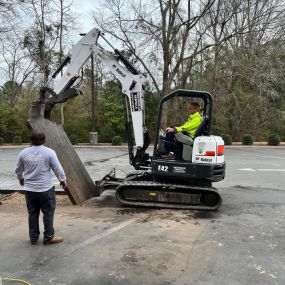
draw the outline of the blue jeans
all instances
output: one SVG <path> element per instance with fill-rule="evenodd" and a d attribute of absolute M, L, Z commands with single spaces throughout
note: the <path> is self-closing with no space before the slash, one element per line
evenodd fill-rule
<path fill-rule="evenodd" d="M 175 156 L 179 159 L 183 158 L 182 157 L 182 150 L 183 146 L 181 142 L 176 141 L 175 137 L 175 133 L 173 132 L 168 132 L 166 133 L 165 142 L 165 148 L 167 152 L 173 152 Z"/>
<path fill-rule="evenodd" d="M 40 209 L 43 213 L 44 233 L 44 241 L 52 239 L 54 235 L 54 231 L 53 224 L 55 208 L 56 204 L 55 195 L 55 187 L 53 187 L 47 191 L 43 192 L 38 192 L 26 191 L 26 202 L 28 210 L 29 233 L 30 241 L 34 241 L 38 240 L 40 234 L 39 225 L 39 221 Z"/>
<path fill-rule="evenodd" d="M 165 142 L 165 148 L 167 152 L 174 152 L 176 142 L 175 137 L 175 133 L 173 132 L 168 132 L 166 133 Z"/>

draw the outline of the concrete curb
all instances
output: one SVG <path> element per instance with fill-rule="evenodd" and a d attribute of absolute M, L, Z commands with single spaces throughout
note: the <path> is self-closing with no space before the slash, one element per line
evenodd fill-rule
<path fill-rule="evenodd" d="M 278 148 L 284 148 L 285 146 L 285 142 L 280 143 L 280 145 L 276 146 L 270 146 L 265 142 L 257 142 L 252 145 L 244 145 L 243 146 L 241 142 L 233 142 L 232 145 L 225 145 L 225 148 L 229 148 L 244 147 L 248 148 L 259 147 Z M 72 146 L 75 148 L 107 148 L 105 147 L 111 148 L 126 148 L 129 146 L 126 144 L 118 145 L 114 145 L 106 143 L 101 143 L 94 145 L 82 143 L 83 144 L 79 144 Z M 17 148 L 28 147 L 31 145 L 29 144 L 16 144 L 18 145 L 12 144 L 8 144 L 6 145 L 0 145 L 0 149 L 11 148 Z M 155 145 L 151 144 L 150 146 L 151 148 Z"/>

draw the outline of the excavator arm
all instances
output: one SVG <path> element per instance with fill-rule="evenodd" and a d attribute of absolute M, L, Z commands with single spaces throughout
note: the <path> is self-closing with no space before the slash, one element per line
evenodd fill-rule
<path fill-rule="evenodd" d="M 40 101 L 45 103 L 45 117 L 49 119 L 51 110 L 55 104 L 64 102 L 73 97 L 78 95 L 79 91 L 74 87 L 80 76 L 80 71 L 92 54 L 95 58 L 100 60 L 103 65 L 109 69 L 116 78 L 120 81 L 122 88 L 122 93 L 126 95 L 126 122 L 128 141 L 130 162 L 136 170 L 150 167 L 149 155 L 144 152 L 149 144 L 149 137 L 145 126 L 144 117 L 144 93 L 143 86 L 145 79 L 123 55 L 123 54 L 113 47 L 100 32 L 98 29 L 94 28 L 90 32 L 83 36 L 79 42 L 74 45 L 62 63 L 54 73 L 48 83 L 41 89 L 40 96 Z M 51 82 L 54 80 L 64 67 L 66 67 L 65 71 L 63 75 L 53 88 L 50 88 Z M 100 39 L 107 43 L 113 50 L 113 54 L 102 47 L 98 41 Z M 136 152 L 134 150 L 133 142 L 135 142 Z M 131 122 L 129 119 L 129 113 L 131 116 Z"/>

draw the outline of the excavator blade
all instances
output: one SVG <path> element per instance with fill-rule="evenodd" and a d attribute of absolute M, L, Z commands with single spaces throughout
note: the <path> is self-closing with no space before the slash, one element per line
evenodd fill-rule
<path fill-rule="evenodd" d="M 80 204 L 90 198 L 95 196 L 100 196 L 99 192 L 80 159 L 67 136 L 63 128 L 55 123 L 44 118 L 45 104 L 34 103 L 31 108 L 28 120 L 28 124 L 31 130 L 42 132 L 45 134 L 46 140 L 45 145 L 51 148 L 55 151 L 67 177 L 67 183 L 68 187 L 66 191 L 70 199 L 73 204 Z"/>

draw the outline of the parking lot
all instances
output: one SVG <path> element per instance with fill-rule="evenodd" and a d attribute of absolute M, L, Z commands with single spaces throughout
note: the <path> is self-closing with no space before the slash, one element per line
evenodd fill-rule
<path fill-rule="evenodd" d="M 34 285 L 92 284 L 121 285 L 151 284 L 160 285 L 180 284 L 207 285 L 215 284 L 235 285 L 242 284 L 281 285 L 285 284 L 285 251 L 284 246 L 285 224 L 285 147 L 250 147 L 235 146 L 226 148 L 225 155 L 227 166 L 225 180 L 214 185 L 219 190 L 223 200 L 221 208 L 215 212 L 135 208 L 121 207 L 111 195 L 101 200 L 93 199 L 83 206 L 59 205 L 56 210 L 55 225 L 58 234 L 64 236 L 64 243 L 52 246 L 31 246 L 28 239 L 27 215 L 24 199 L 12 204 L 3 202 L 0 206 L 1 231 L 0 240 L 0 276 L 24 279 Z M 75 148 L 93 180 L 99 180 L 113 168 L 117 169 L 117 176 L 122 177 L 133 169 L 128 163 L 127 149 L 123 147 L 81 147 Z M 3 146 L 0 150 L 0 189 L 20 189 L 13 173 L 16 158 L 21 148 Z"/>

